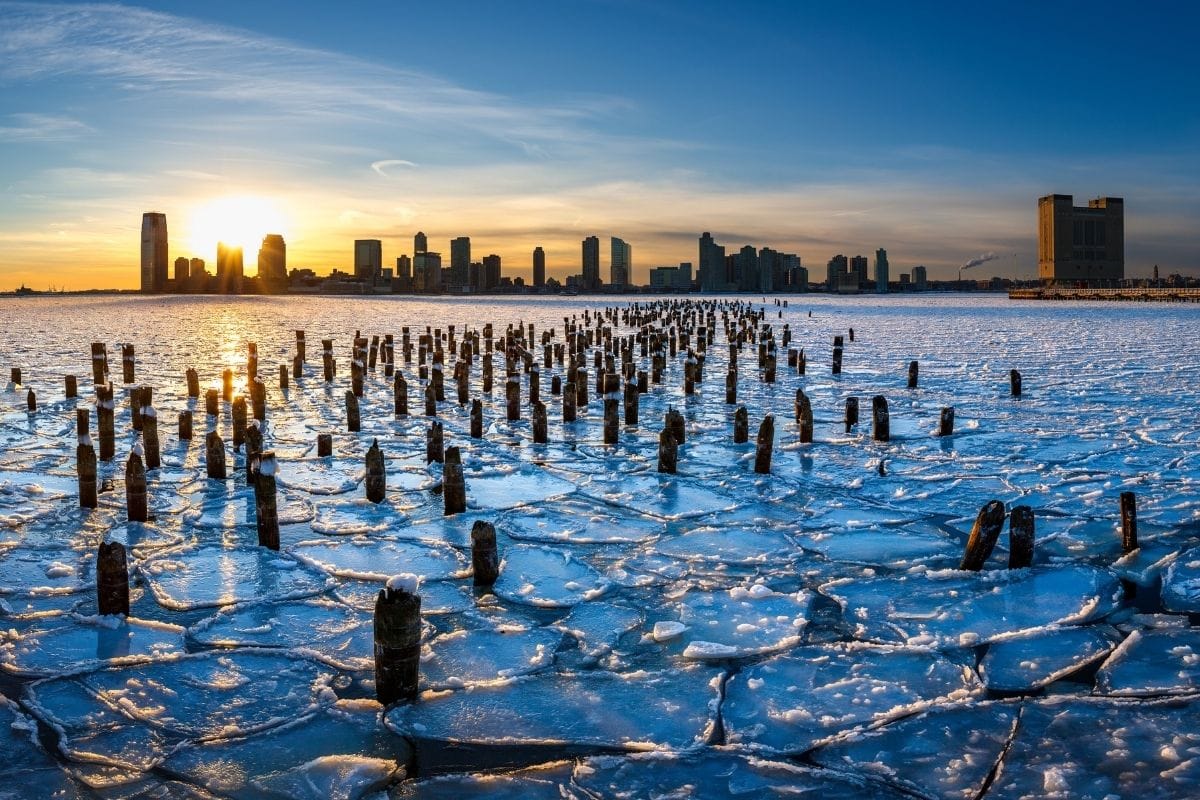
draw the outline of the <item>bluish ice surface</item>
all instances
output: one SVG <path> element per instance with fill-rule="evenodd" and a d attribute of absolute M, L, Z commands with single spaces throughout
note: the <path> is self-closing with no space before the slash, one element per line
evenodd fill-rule
<path fill-rule="evenodd" d="M 563 316 L 596 330 L 595 313 L 616 299 L 59 298 L 1 299 L 0 356 L 24 372 L 25 386 L 0 385 L 0 729 L 7 758 L 0 766 L 0 797 L 210 798 L 563 797 L 1194 797 L 1200 795 L 1200 431 L 1200 353 L 1193 307 L 1035 303 L 931 296 L 850 298 L 789 296 L 789 309 L 755 301 L 779 343 L 785 323 L 809 367 L 799 376 L 779 348 L 777 383 L 764 384 L 753 344 L 739 351 L 738 402 L 749 410 L 750 443 L 735 445 L 723 388 L 730 354 L 720 313 L 696 395 L 683 394 L 683 344 L 614 446 L 604 444 L 592 348 L 587 355 L 589 404 L 566 424 L 550 381 L 566 372 L 556 361 L 539 371 L 550 442 L 533 443 L 528 377 L 521 376 L 522 420 L 506 421 L 503 354 L 494 354 L 495 388 L 482 392 L 480 357 L 471 366 L 469 396 L 484 401 L 484 439 L 473 439 L 452 379 L 456 355 L 446 342 L 446 401 L 436 404 L 447 445 L 461 448 L 468 510 L 444 516 L 441 463 L 426 464 L 423 390 L 414 351 L 424 326 L 479 330 L 483 322 L 535 324 L 539 366 L 543 331 L 564 344 Z M 263 448 L 276 452 L 281 552 L 259 549 L 244 448 L 235 453 L 230 403 L 212 417 L 185 392 L 184 370 L 195 367 L 206 390 L 230 367 L 243 394 L 247 342 L 256 342 L 268 399 Z M 420 700 L 386 709 L 374 701 L 373 609 L 384 582 L 400 572 L 419 576 L 422 607 Z M 99 463 L 99 509 L 77 509 L 75 409 L 90 409 L 91 439 L 97 441 L 89 342 L 106 341 L 116 394 L 116 460 Z M 150 521 L 129 522 L 125 507 L 124 461 L 136 443 L 118 343 L 134 340 L 138 384 L 153 385 L 164 466 L 147 474 Z M 1007 527 L 981 573 L 956 569 L 977 511 L 992 498 L 1036 511 L 1034 565 L 1010 572 Z M 366 374 L 361 433 L 345 430 L 352 333 L 396 335 L 397 367 L 408 381 L 410 417 L 396 418 L 382 364 Z M 96 548 L 107 540 L 128 548 L 131 612 L 128 620 L 96 616 Z M 470 528 L 479 519 L 495 525 L 502 571 L 494 587 L 473 586 Z M 677 475 L 656 472 L 658 435 L 669 407 L 685 417 Z M 385 456 L 386 499 L 366 500 L 364 455 L 376 439 Z M 1118 495 L 1137 492 L 1140 549 L 1122 553 Z M 771 474 L 754 473 L 754 437 L 765 413 L 776 419 Z M 285 393 L 276 386 L 279 364 L 291 365 L 295 329 L 307 330 L 307 364 Z M 225 440 L 229 478 L 208 480 L 202 437 L 214 430 Z M 878 393 L 890 400 L 892 441 L 871 440 L 870 401 Z M 801 444 L 792 406 L 798 387 L 812 400 L 815 441 Z M 841 376 L 829 374 L 831 339 L 853 327 Z M 338 376 L 327 385 L 321 375 L 320 339 L 333 338 Z M 860 422 L 846 433 L 842 413 L 847 396 L 860 399 Z M 935 436 L 939 409 L 955 407 L 955 434 Z M 178 441 L 175 418 L 192 410 L 194 439 Z M 1022 370 L 1025 395 L 1008 396 L 1009 369 Z M 79 399 L 62 398 L 63 374 L 79 376 Z M 405 364 L 399 333 L 410 325 L 415 359 Z M 920 386 L 906 389 L 907 362 L 920 361 Z M 316 456 L 320 433 L 333 435 L 333 456 Z M 38 391 L 39 411 L 25 413 L 26 388 Z"/>

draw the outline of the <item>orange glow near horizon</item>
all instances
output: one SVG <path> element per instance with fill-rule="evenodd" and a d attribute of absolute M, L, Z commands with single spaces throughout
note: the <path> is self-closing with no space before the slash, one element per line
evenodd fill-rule
<path fill-rule="evenodd" d="M 249 195 L 235 195 L 213 199 L 195 208 L 190 217 L 189 240 L 193 253 L 208 260 L 214 259 L 218 242 L 242 248 L 244 258 L 250 272 L 263 238 L 268 233 L 282 234 L 286 240 L 289 234 L 287 217 L 276 201 L 265 197 Z"/>

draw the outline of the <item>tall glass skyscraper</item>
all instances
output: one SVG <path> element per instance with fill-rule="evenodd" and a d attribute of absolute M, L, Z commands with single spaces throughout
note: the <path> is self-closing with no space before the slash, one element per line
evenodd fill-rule
<path fill-rule="evenodd" d="M 143 214 L 141 237 L 140 290 L 148 293 L 165 291 L 168 278 L 168 237 L 165 213 L 148 212 Z"/>

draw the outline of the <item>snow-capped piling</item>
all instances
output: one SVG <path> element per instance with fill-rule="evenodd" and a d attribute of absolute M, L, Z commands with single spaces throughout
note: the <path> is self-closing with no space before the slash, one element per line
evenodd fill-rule
<path fill-rule="evenodd" d="M 377 596 L 374 614 L 374 648 L 376 695 L 379 702 L 385 706 L 396 702 L 415 700 L 418 692 L 421 643 L 421 602 L 417 590 L 417 579 L 410 574 L 391 578 Z"/>
<path fill-rule="evenodd" d="M 280 364 L 278 369 L 279 379 L 279 389 L 286 392 L 289 388 L 289 374 L 287 364 Z"/>
<path fill-rule="evenodd" d="M 96 395 L 97 425 L 99 444 L 99 457 L 101 461 L 111 461 L 115 455 L 115 409 L 114 392 L 112 384 L 96 385 L 95 391 Z"/>
<path fill-rule="evenodd" d="M 856 397 L 847 397 L 845 401 L 844 416 L 845 433 L 849 434 L 854 426 L 858 424 L 859 418 L 859 399 Z"/>
<path fill-rule="evenodd" d="M 842 370 L 843 348 L 843 336 L 835 336 L 832 356 L 831 373 L 835 375 L 840 374 Z"/>
<path fill-rule="evenodd" d="M 406 380 L 400 372 L 394 372 L 394 415 L 398 417 L 408 416 L 408 388 Z"/>
<path fill-rule="evenodd" d="M 182 441 L 189 441 L 193 435 L 193 419 L 191 410 L 182 410 L 178 416 L 178 438 Z"/>
<path fill-rule="evenodd" d="M 102 542 L 98 548 L 96 564 L 97 596 L 97 610 L 100 615 L 129 615 L 129 590 L 127 561 L 125 547 L 119 542 Z"/>
<path fill-rule="evenodd" d="M 520 410 L 520 375 L 515 372 L 509 372 L 506 378 L 506 389 L 505 393 L 506 401 L 507 420 L 511 422 L 521 419 Z"/>
<path fill-rule="evenodd" d="M 255 463 L 252 473 L 255 496 L 256 522 L 259 546 L 278 551 L 280 546 L 276 479 L 277 465 L 276 456 L 272 450 L 258 454 L 254 459 Z"/>
<path fill-rule="evenodd" d="M 796 420 L 799 430 L 799 439 L 801 443 L 811 443 L 813 439 L 813 430 L 814 426 L 813 413 L 810 400 L 802 389 L 797 389 L 795 400 L 795 412 Z"/>
<path fill-rule="evenodd" d="M 95 450 L 85 428 L 78 435 L 78 444 L 76 450 L 76 460 L 79 496 L 79 507 L 95 509 L 98 505 L 97 462 Z"/>
<path fill-rule="evenodd" d="M 1120 509 L 1122 540 L 1122 552 L 1127 554 L 1138 548 L 1137 512 L 1136 495 L 1132 490 L 1120 493 Z"/>
<path fill-rule="evenodd" d="M 547 410 L 545 404 L 539 400 L 534 404 L 532 412 L 532 434 L 534 443 L 543 444 L 548 443 L 548 433 Z"/>
<path fill-rule="evenodd" d="M 620 427 L 620 417 L 619 412 L 621 399 L 620 388 L 620 376 L 610 372 L 604 372 L 603 401 L 603 439 L 605 444 L 616 444 L 618 440 Z"/>
<path fill-rule="evenodd" d="M 373 335 L 370 343 L 368 355 L 368 370 L 372 372 L 376 371 L 376 367 L 378 355 L 379 343 L 379 335 Z"/>
<path fill-rule="evenodd" d="M 75 375 L 66 375 L 64 379 L 65 383 L 64 392 L 65 399 L 77 398 L 78 394 L 77 379 Z"/>
<path fill-rule="evenodd" d="M 138 448 L 136 444 L 127 461 L 125 473 L 125 482 L 127 509 L 127 516 L 130 521 L 145 522 L 148 516 L 145 468 Z"/>
<path fill-rule="evenodd" d="M 1012 507 L 1009 517 L 1009 569 L 1018 569 L 1031 566 L 1033 559 L 1035 540 L 1035 522 L 1032 507 L 1025 505 Z"/>
<path fill-rule="evenodd" d="M 744 405 L 738 407 L 734 414 L 733 429 L 733 442 L 739 444 L 748 442 L 748 426 L 749 422 L 748 411 Z"/>
<path fill-rule="evenodd" d="M 886 398 L 881 395 L 877 395 L 872 398 L 872 436 L 875 441 L 885 442 L 890 441 L 890 420 L 888 404 Z"/>
<path fill-rule="evenodd" d="M 907 388 L 912 389 L 917 387 L 918 383 L 919 364 L 917 360 L 914 360 L 909 363 L 908 369 Z"/>
<path fill-rule="evenodd" d="M 574 422 L 577 417 L 576 404 L 577 392 L 573 381 L 569 381 L 563 386 L 562 401 L 562 419 L 564 423 L 569 422 Z"/>
<path fill-rule="evenodd" d="M 444 436 L 444 430 L 441 422 L 434 420 L 430 425 L 426 432 L 426 463 L 444 463 L 445 459 Z"/>
<path fill-rule="evenodd" d="M 983 506 L 978 514 L 969 537 L 959 569 L 963 570 L 980 571 L 992 551 L 1005 522 L 1005 511 L 1003 503 L 993 499 Z"/>
<path fill-rule="evenodd" d="M 232 422 L 232 432 L 233 438 L 232 445 L 234 452 L 237 452 L 245 440 L 245 435 L 248 419 L 246 399 L 239 395 L 233 399 L 231 410 Z"/>
<path fill-rule="evenodd" d="M 451 447 L 446 449 L 443 470 L 443 486 L 444 514 L 449 515 L 465 512 L 466 508 L 465 480 L 459 447 Z"/>
<path fill-rule="evenodd" d="M 217 431 L 211 431 L 206 435 L 205 444 L 205 457 L 207 477 L 211 479 L 225 480 L 227 476 L 224 443 Z"/>
<path fill-rule="evenodd" d="M 142 425 L 142 439 L 145 450 L 145 469 L 150 470 L 161 468 L 160 445 L 157 424 L 157 415 L 155 409 L 148 404 L 141 409 Z"/>
<path fill-rule="evenodd" d="M 677 470 L 678 446 L 675 436 L 668 423 L 660 433 L 659 439 L 658 462 L 658 472 L 662 473 L 675 474 Z"/>
<path fill-rule="evenodd" d="M 437 395 L 434 383 L 430 382 L 425 385 L 424 394 L 424 415 L 430 417 L 437 417 Z"/>
<path fill-rule="evenodd" d="M 326 339 L 322 341 L 322 352 L 323 374 L 324 380 L 327 384 L 332 382 L 335 374 L 335 365 L 333 352 L 333 340 Z"/>
<path fill-rule="evenodd" d="M 351 389 L 345 392 L 345 403 L 347 431 L 354 433 L 359 432 L 361 428 L 360 411 L 358 398 Z"/>
<path fill-rule="evenodd" d="M 737 381 L 738 377 L 736 369 L 731 367 L 727 372 L 725 386 L 725 403 L 728 405 L 734 405 L 737 401 Z"/>
<path fill-rule="evenodd" d="M 386 495 L 386 474 L 384 457 L 376 438 L 366 453 L 365 462 L 365 491 L 367 499 L 372 503 L 382 503 Z"/>
<path fill-rule="evenodd" d="M 319 434 L 317 438 L 317 458 L 323 458 L 332 457 L 332 434 Z"/>
<path fill-rule="evenodd" d="M 1022 394 L 1022 379 L 1021 374 L 1017 369 L 1012 369 L 1010 372 L 1010 392 L 1012 397 L 1020 397 Z"/>
<path fill-rule="evenodd" d="M 227 368 L 222 372 L 222 400 L 225 402 L 230 402 L 233 400 L 234 386 L 234 374 L 232 370 Z"/>
<path fill-rule="evenodd" d="M 92 368 L 93 372 L 93 383 L 98 386 L 107 383 L 108 364 L 105 344 L 100 342 L 91 343 Z"/>
<path fill-rule="evenodd" d="M 755 455 L 755 472 L 759 474 L 770 474 L 774 435 L 774 419 L 772 415 L 766 415 L 761 424 L 757 435 Z"/>
<path fill-rule="evenodd" d="M 122 371 L 124 384 L 131 384 L 135 382 L 135 355 L 134 344 L 121 344 L 122 354 Z"/>
<path fill-rule="evenodd" d="M 940 412 L 939 421 L 938 435 L 943 437 L 952 435 L 954 430 L 955 412 L 954 407 L 943 407 Z"/>
<path fill-rule="evenodd" d="M 499 575 L 499 560 L 495 527 L 490 523 L 482 520 L 478 520 L 473 523 L 471 532 L 473 579 L 474 585 L 481 588 L 492 587 Z"/>
<path fill-rule="evenodd" d="M 205 410 L 207 416 L 216 417 L 219 413 L 219 395 L 217 389 L 208 389 L 205 394 Z"/>
<path fill-rule="evenodd" d="M 670 406 L 665 416 L 665 424 L 675 438 L 676 444 L 681 445 L 685 443 L 686 436 L 685 421 L 682 413 Z"/>
<path fill-rule="evenodd" d="M 198 398 L 200 393 L 198 372 L 193 368 L 188 368 L 185 373 L 185 378 L 187 389 L 187 396 L 190 398 Z"/>

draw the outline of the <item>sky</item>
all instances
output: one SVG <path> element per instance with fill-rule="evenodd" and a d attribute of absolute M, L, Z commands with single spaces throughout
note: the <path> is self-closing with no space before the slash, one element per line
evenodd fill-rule
<path fill-rule="evenodd" d="M 474 261 L 497 252 L 507 275 L 529 277 L 532 249 L 542 245 L 553 277 L 579 272 L 581 239 L 598 234 L 606 279 L 609 236 L 632 244 L 635 282 L 646 282 L 650 267 L 697 261 L 697 236 L 708 230 L 730 253 L 746 243 L 796 253 L 818 281 L 830 257 L 888 251 L 893 275 L 924 263 L 932 279 L 949 278 L 980 253 L 998 255 L 967 274 L 1035 277 L 1037 197 L 1051 193 L 1125 198 L 1126 276 L 1196 272 L 1200 265 L 1200 85 L 1193 44 L 1200 8 L 1187 3 L 843 3 L 616 0 L 469 2 L 153 2 L 140 5 L 0 2 L 0 287 L 136 288 L 141 214 L 152 210 L 167 214 L 170 258 L 199 256 L 214 264 L 216 238 L 245 242 L 248 274 L 264 232 L 285 234 L 289 267 L 352 269 L 354 238 L 382 238 L 385 267 L 411 250 L 418 229 L 448 258 L 450 238 L 470 236 Z"/>

